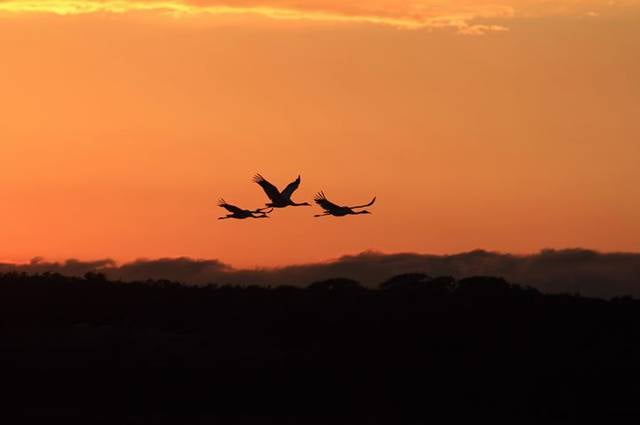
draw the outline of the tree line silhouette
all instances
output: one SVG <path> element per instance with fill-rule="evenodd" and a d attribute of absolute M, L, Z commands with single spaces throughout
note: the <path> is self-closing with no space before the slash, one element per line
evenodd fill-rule
<path fill-rule="evenodd" d="M 268 417 L 274 423 L 379 423 L 410 424 L 486 418 L 524 423 L 634 422 L 640 416 L 637 401 L 640 349 L 640 301 L 627 296 L 606 300 L 571 294 L 550 295 L 494 277 L 476 276 L 457 280 L 447 276 L 431 277 L 421 273 L 403 274 L 382 282 L 377 289 L 365 289 L 357 281 L 340 278 L 314 282 L 305 287 L 281 286 L 274 287 L 210 285 L 194 287 L 166 280 L 115 282 L 96 272 L 81 277 L 69 277 L 53 273 L 38 274 L 0 273 L 0 361 L 13 395 L 5 400 L 7 405 L 23 404 L 22 414 L 36 416 L 69 416 L 89 418 L 95 423 L 129 423 L 131 418 L 155 417 L 154 423 L 264 423 Z M 27 378 L 34 369 L 60 375 L 56 379 L 34 380 Z"/>

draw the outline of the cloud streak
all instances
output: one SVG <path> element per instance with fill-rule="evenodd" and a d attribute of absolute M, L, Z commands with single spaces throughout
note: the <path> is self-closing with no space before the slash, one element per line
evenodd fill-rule
<path fill-rule="evenodd" d="M 37 0 L 0 0 L 0 12 L 25 13 L 51 13 L 61 15 L 72 15 L 104 13 L 153 12 L 166 14 L 178 17 L 188 15 L 253 15 L 282 20 L 297 20 L 384 25 L 398 28 L 413 29 L 426 28 L 430 29 L 451 28 L 463 34 L 483 34 L 487 32 L 505 31 L 504 21 L 509 18 L 522 17 L 561 16 L 584 16 L 588 14 L 600 14 L 618 8 L 638 5 L 639 0 L 558 0 L 554 1 L 524 0 L 357 0 L 346 1 L 324 0 Z"/>
<path fill-rule="evenodd" d="M 47 262 L 37 258 L 28 264 L 0 264 L 0 272 L 16 271 L 30 273 L 56 272 L 62 274 L 79 276 L 91 271 L 103 272 L 111 279 L 134 281 L 153 279 L 167 279 L 195 285 L 211 283 L 243 285 L 253 284 L 274 286 L 281 285 L 305 286 L 312 282 L 337 277 L 353 278 L 370 287 L 376 287 L 386 279 L 402 273 L 421 272 L 434 276 L 448 275 L 460 278 L 478 275 L 501 276 L 512 282 L 532 286 L 549 293 L 576 292 L 589 296 L 607 297 L 630 294 L 640 298 L 640 253 L 601 253 L 588 250 L 572 249 L 568 250 L 546 250 L 536 254 L 522 256 L 482 251 L 476 251 L 452 255 L 430 255 L 409 253 L 391 254 L 368 252 L 350 256 L 345 256 L 333 261 L 266 269 L 237 269 L 217 260 L 181 258 L 149 260 L 141 260 L 120 265 L 111 260 L 103 260 L 88 262 L 69 260 L 63 263 Z"/>

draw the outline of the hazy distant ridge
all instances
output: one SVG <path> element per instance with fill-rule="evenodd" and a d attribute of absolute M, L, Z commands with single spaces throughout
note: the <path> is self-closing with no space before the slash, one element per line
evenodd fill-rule
<path fill-rule="evenodd" d="M 112 279 L 124 280 L 167 279 L 195 285 L 210 283 L 250 285 L 285 285 L 304 286 L 314 281 L 338 277 L 352 278 L 369 287 L 375 287 L 389 277 L 403 273 L 422 272 L 432 276 L 448 275 L 457 278 L 479 275 L 501 276 L 510 281 L 535 287 L 546 292 L 576 292 L 589 296 L 640 295 L 640 253 L 603 253 L 582 249 L 561 250 L 544 250 L 537 254 L 525 255 L 513 255 L 480 250 L 452 255 L 434 255 L 410 253 L 388 254 L 369 252 L 344 256 L 332 261 L 263 269 L 236 269 L 216 259 L 166 258 L 152 260 L 144 259 L 120 265 L 109 259 L 94 261 L 69 260 L 63 263 L 49 262 L 36 258 L 29 264 L 0 264 L 0 272 L 13 271 L 32 273 L 55 272 L 66 275 L 79 276 L 91 271 L 100 271 Z"/>

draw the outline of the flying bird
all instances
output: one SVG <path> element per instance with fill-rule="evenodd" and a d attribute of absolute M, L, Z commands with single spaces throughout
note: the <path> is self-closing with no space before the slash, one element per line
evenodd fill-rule
<path fill-rule="evenodd" d="M 373 198 L 368 204 L 349 207 L 350 206 L 340 206 L 335 204 L 328 200 L 323 192 L 318 192 L 313 200 L 321 207 L 326 211 L 322 214 L 318 214 L 314 217 L 320 217 L 330 215 L 341 217 L 341 216 L 363 214 L 370 214 L 372 213 L 366 210 L 358 211 L 354 211 L 354 209 L 369 207 L 375 203 L 376 197 Z"/>
<path fill-rule="evenodd" d="M 280 191 L 271 183 L 259 174 L 256 174 L 253 179 L 254 182 L 261 186 L 264 191 L 271 201 L 271 202 L 264 204 L 268 207 L 277 208 L 283 208 L 289 206 L 310 206 L 310 204 L 306 202 L 301 203 L 297 203 L 291 200 L 291 197 L 295 190 L 299 187 L 301 180 L 300 175 L 294 181 L 287 185 L 284 190 Z"/>
<path fill-rule="evenodd" d="M 232 213 L 217 219 L 226 219 L 233 218 L 237 219 L 256 218 L 268 218 L 267 214 L 273 211 L 273 209 L 262 208 L 254 210 L 249 210 L 243 209 L 233 205 L 227 203 L 224 199 L 220 199 L 217 205 Z"/>

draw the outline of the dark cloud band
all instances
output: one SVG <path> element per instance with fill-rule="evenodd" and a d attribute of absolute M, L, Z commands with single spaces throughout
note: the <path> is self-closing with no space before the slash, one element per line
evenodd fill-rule
<path fill-rule="evenodd" d="M 459 278 L 477 275 L 487 275 L 503 277 L 512 282 L 535 287 L 543 291 L 555 293 L 561 292 L 578 293 L 588 296 L 608 297 L 627 294 L 640 297 L 640 253 L 603 253 L 580 249 L 566 250 L 546 250 L 536 254 L 522 256 L 482 251 L 475 251 L 453 255 L 429 255 L 409 253 L 391 254 L 368 252 L 350 256 L 345 256 L 333 261 L 264 269 L 237 269 L 217 260 L 182 258 L 143 260 L 118 265 L 112 260 L 86 262 L 75 260 L 58 263 L 35 259 L 29 264 L 0 264 L 0 272 L 16 271 L 30 273 L 51 272 L 79 276 L 92 271 L 102 272 L 112 279 L 127 281 L 154 279 L 167 279 L 193 285 L 201 285 L 210 283 L 242 285 L 284 285 L 305 286 L 312 282 L 331 278 L 342 277 L 354 279 L 369 287 L 376 287 L 386 279 L 402 273 L 421 272 L 433 276 L 447 275 Z"/>

